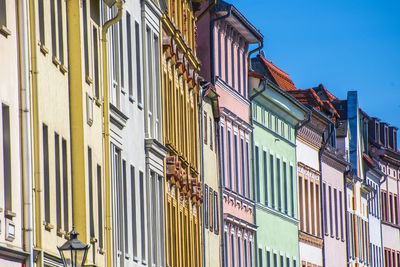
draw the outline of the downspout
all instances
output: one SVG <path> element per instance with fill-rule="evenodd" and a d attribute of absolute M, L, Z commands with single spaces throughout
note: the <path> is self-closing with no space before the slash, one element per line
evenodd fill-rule
<path fill-rule="evenodd" d="M 349 173 L 350 173 L 351 169 L 350 165 L 348 165 L 343 175 L 343 182 L 345 191 L 344 194 L 344 200 L 345 206 L 344 204 L 345 210 L 345 215 L 346 223 L 343 225 L 345 225 L 346 235 L 346 262 L 348 265 L 349 261 L 349 248 L 348 237 L 349 239 L 348 233 L 349 229 L 347 228 L 349 227 L 347 223 L 347 191 L 346 178 Z"/>
<path fill-rule="evenodd" d="M 252 129 L 254 128 L 253 125 L 253 116 L 252 112 L 253 108 L 252 107 L 253 103 L 252 100 L 253 100 L 259 95 L 263 93 L 267 88 L 267 81 L 268 80 L 264 79 L 264 85 L 262 90 L 249 97 L 250 107 L 250 121 Z M 252 158 L 254 160 L 251 160 L 252 164 L 252 168 L 253 184 L 252 189 L 253 187 L 253 200 L 255 203 L 255 191 L 256 193 L 255 186 L 255 181 L 254 183 L 255 173 L 254 159 L 255 157 L 254 153 L 255 148 L 254 139 L 254 135 L 253 133 L 251 134 Z M 255 247 L 254 256 L 256 261 L 255 262 L 255 266 L 258 266 L 258 259 L 257 255 L 258 251 L 258 243 L 257 234 L 255 234 Z M 257 225 L 256 216 L 256 207 L 254 207 L 254 214 L 253 218 L 254 220 L 254 224 Z"/>
<path fill-rule="evenodd" d="M 105 176 L 106 208 L 106 232 L 107 254 L 106 258 L 107 266 L 112 266 L 112 262 L 111 225 L 111 198 L 110 163 L 110 151 L 109 128 L 109 96 L 108 83 L 107 40 L 107 30 L 113 25 L 120 21 L 121 17 L 122 19 L 123 4 L 122 0 L 117 0 L 116 5 L 118 9 L 117 15 L 113 18 L 104 23 L 102 30 L 102 44 L 103 66 L 103 91 L 104 95 L 103 102 L 104 135 L 105 163 L 104 170 L 105 168 Z"/>
<path fill-rule="evenodd" d="M 215 43 L 214 38 L 214 30 L 215 22 L 230 17 L 232 13 L 232 5 L 230 5 L 229 8 L 228 12 L 226 15 L 212 19 L 210 25 L 210 49 L 211 71 L 211 81 L 212 85 L 215 85 L 215 67 L 214 69 L 215 61 L 215 51 L 214 47 Z"/>
<path fill-rule="evenodd" d="M 251 69 L 250 58 L 252 54 L 258 51 L 262 51 L 261 50 L 263 47 L 264 45 L 262 40 L 261 42 L 260 42 L 258 47 L 252 50 L 248 53 L 247 60 L 249 65 L 249 69 Z"/>
<path fill-rule="evenodd" d="M 321 190 L 323 185 L 322 165 L 322 155 L 325 150 L 329 140 L 334 132 L 335 131 L 331 130 L 327 138 L 320 149 L 318 155 L 319 160 L 320 180 L 320 200 L 323 200 L 323 190 Z M 326 259 L 325 252 L 325 242 L 323 242 L 322 257 L 322 266 L 325 266 L 325 257 Z M 321 220 L 321 233 L 323 241 L 324 241 L 325 232 L 323 220 Z M 324 214 L 324 205 L 320 205 L 321 216 L 325 221 Z M 333 127 L 335 127 L 334 123 L 332 121 Z M 327 126 L 329 132 L 329 125 L 328 127 Z M 325 199 L 324 202 L 325 204 Z"/>
<path fill-rule="evenodd" d="M 18 17 L 18 47 L 20 70 L 19 76 L 20 82 L 20 102 L 21 124 L 22 146 L 21 144 L 22 164 L 23 198 L 24 203 L 23 210 L 23 215 L 24 250 L 28 253 L 25 263 L 25 267 L 33 267 L 33 234 L 32 189 L 32 151 L 31 128 L 30 94 L 29 87 L 29 50 L 28 31 L 27 8 L 27 0 L 17 1 Z"/>
<path fill-rule="evenodd" d="M 41 252 L 38 254 L 37 265 L 42 266 L 42 236 L 41 229 L 42 221 L 41 223 L 42 211 L 40 199 L 42 190 L 40 182 L 40 165 L 39 142 L 39 129 L 38 106 L 38 78 L 37 55 L 37 48 L 38 42 L 36 36 L 36 21 L 35 1 L 30 1 L 29 6 L 29 32 L 30 38 L 31 66 L 31 74 L 32 84 L 31 82 L 32 90 L 32 111 L 33 141 L 34 185 L 33 187 L 35 203 L 35 223 L 34 221 L 35 229 L 35 242 L 34 246 Z"/>
<path fill-rule="evenodd" d="M 200 86 L 201 91 L 200 92 L 200 114 L 199 112 L 201 127 L 200 126 L 201 132 L 201 137 L 199 141 L 201 144 L 200 143 L 201 151 L 201 166 L 202 186 L 202 191 L 204 195 L 205 189 L 204 166 L 204 148 L 203 119 L 203 102 L 204 90 L 202 86 Z M 206 254 L 205 233 L 205 223 L 204 208 L 204 204 L 203 206 L 202 212 L 203 214 L 203 236 L 202 234 L 203 240 L 203 266 L 205 267 L 206 265 Z M 204 197 L 208 198 L 208 195 Z"/>
<path fill-rule="evenodd" d="M 221 240 L 222 264 L 221 266 L 225 267 L 225 260 L 224 241 L 225 243 L 224 237 L 225 235 L 223 223 L 224 223 L 224 219 L 223 198 L 223 181 L 224 177 L 222 175 L 222 168 L 221 156 L 220 152 L 222 151 L 220 139 L 220 130 L 219 123 L 217 123 L 217 129 L 216 133 L 217 133 L 218 148 L 218 152 L 219 172 L 219 178 L 220 176 L 219 183 L 219 190 L 220 212 L 220 226 Z"/>
<path fill-rule="evenodd" d="M 197 23 L 202 17 L 208 13 L 211 9 L 212 8 L 216 5 L 217 1 L 218 0 L 213 0 L 213 1 L 199 16 L 195 18 L 195 22 Z"/>

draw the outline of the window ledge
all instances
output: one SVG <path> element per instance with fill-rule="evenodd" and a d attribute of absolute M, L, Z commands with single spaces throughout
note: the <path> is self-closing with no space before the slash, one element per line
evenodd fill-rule
<path fill-rule="evenodd" d="M 45 228 L 45 230 L 50 231 L 53 229 L 54 229 L 54 225 L 53 225 L 48 222 L 44 221 L 43 224 Z"/>
<path fill-rule="evenodd" d="M 125 90 L 122 86 L 121 89 L 122 94 L 126 95 L 127 93 L 126 88 Z"/>
<path fill-rule="evenodd" d="M 0 212 L 3 212 L 3 210 L 4 209 L 0 208 Z"/>
<path fill-rule="evenodd" d="M 61 63 L 57 57 L 55 56 L 53 56 L 52 59 L 53 64 L 58 67 L 59 65 L 60 67 Z"/>
<path fill-rule="evenodd" d="M 16 217 L 16 213 L 10 210 L 5 210 L 5 216 L 8 217 L 12 217 L 10 218 Z"/>
<path fill-rule="evenodd" d="M 43 44 L 42 45 L 39 41 L 40 50 L 42 53 L 42 54 L 46 56 L 49 52 L 48 48 Z"/>
<path fill-rule="evenodd" d="M 95 237 L 91 237 L 90 239 L 90 243 L 93 244 L 97 243 L 97 239 Z"/>
<path fill-rule="evenodd" d="M 133 96 L 130 95 L 129 97 L 129 101 L 132 103 L 136 102 Z"/>
<path fill-rule="evenodd" d="M 68 73 L 68 71 L 67 67 L 63 64 L 60 65 L 60 72 L 61 70 L 62 74 L 65 74 L 67 71 Z"/>
<path fill-rule="evenodd" d="M 11 30 L 10 30 L 4 25 L 0 25 L 0 33 L 3 35 L 7 38 L 12 33 Z"/>
<path fill-rule="evenodd" d="M 102 103 L 101 103 L 100 99 L 96 98 L 95 99 L 95 104 L 99 107 L 101 107 Z"/>
<path fill-rule="evenodd" d="M 138 108 L 141 110 L 143 110 L 143 104 L 139 103 L 138 104 Z"/>
<path fill-rule="evenodd" d="M 65 231 L 64 231 L 61 229 L 57 229 L 57 236 L 62 237 L 65 235 Z"/>
<path fill-rule="evenodd" d="M 93 82 L 93 80 L 90 76 L 86 75 L 85 80 L 87 84 L 91 85 Z"/>
<path fill-rule="evenodd" d="M 105 252 L 103 248 L 100 248 L 97 250 L 99 254 L 103 255 Z"/>

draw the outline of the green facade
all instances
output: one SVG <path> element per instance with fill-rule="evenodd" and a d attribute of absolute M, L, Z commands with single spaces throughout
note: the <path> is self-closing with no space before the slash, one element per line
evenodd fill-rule
<path fill-rule="evenodd" d="M 254 195 L 256 209 L 255 222 L 258 226 L 257 233 L 257 244 L 256 257 L 258 266 L 299 266 L 298 223 L 297 192 L 296 147 L 295 128 L 299 121 L 304 120 L 305 111 L 298 102 L 281 90 L 268 85 L 266 90 L 255 98 L 252 102 L 253 139 L 254 175 L 255 190 Z"/>

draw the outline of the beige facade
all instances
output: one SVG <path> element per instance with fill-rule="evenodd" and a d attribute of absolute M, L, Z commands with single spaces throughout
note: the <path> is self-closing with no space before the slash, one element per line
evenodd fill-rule
<path fill-rule="evenodd" d="M 23 198 L 21 197 L 22 187 L 21 139 L 19 105 L 19 92 L 18 43 L 17 7 L 15 1 L 5 1 L 5 6 L 0 6 L 0 112 L 0 216 L 0 266 L 20 266 L 26 256 L 23 252 Z"/>

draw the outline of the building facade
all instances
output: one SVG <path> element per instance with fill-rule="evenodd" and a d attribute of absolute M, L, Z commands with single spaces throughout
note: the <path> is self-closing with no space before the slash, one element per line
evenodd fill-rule
<path fill-rule="evenodd" d="M 255 198 L 255 223 L 258 227 L 256 235 L 256 258 L 257 266 L 298 266 L 299 260 L 299 254 L 297 188 L 296 143 L 295 134 L 300 123 L 306 119 L 308 110 L 303 105 L 273 82 L 269 67 L 275 67 L 260 54 L 252 60 L 252 68 L 258 73 L 250 72 L 249 79 L 250 95 L 252 110 L 253 139 Z M 290 78 L 285 76 L 287 82 L 291 82 Z"/>
<path fill-rule="evenodd" d="M 161 61 L 161 91 L 162 109 L 159 115 L 164 123 L 163 128 L 163 143 L 167 148 L 168 153 L 166 162 L 164 192 L 165 192 L 166 254 L 167 265 L 172 267 L 181 266 L 203 266 L 202 206 L 203 197 L 202 192 L 202 184 L 200 172 L 200 148 L 201 143 L 199 125 L 199 86 L 197 76 L 200 66 L 196 54 L 196 27 L 195 12 L 199 6 L 197 1 L 178 1 L 167 1 L 166 10 L 163 14 L 161 21 L 160 40 L 162 40 Z M 153 118 L 158 115 L 155 113 Z"/>
<path fill-rule="evenodd" d="M 397 144 L 397 128 L 389 125 L 376 118 L 369 119 L 369 130 L 370 142 L 369 147 L 372 158 L 376 160 L 381 171 L 385 174 L 386 178 L 381 184 L 380 189 L 377 193 L 380 197 L 380 205 L 374 206 L 373 210 L 377 210 L 381 220 L 382 242 L 382 247 L 372 252 L 380 256 L 371 266 L 398 266 L 400 263 L 400 255 L 399 216 L 399 177 L 400 155 Z"/>
<path fill-rule="evenodd" d="M 23 82 L 23 71 L 20 57 L 23 56 L 23 47 L 21 41 L 22 35 L 21 24 L 25 21 L 18 16 L 21 8 L 21 4 L 17 6 L 17 2 L 9 1 L 3 2 L 0 8 L 0 56 L 2 63 L 0 67 L 0 103 L 1 107 L 0 116 L 0 208 L 0 265 L 13 267 L 18 266 L 25 262 L 30 252 L 27 253 L 25 245 L 26 241 L 25 237 L 29 233 L 23 229 L 28 229 L 26 222 L 26 214 L 24 214 L 24 204 L 31 200 L 26 199 L 27 195 L 21 195 L 23 191 L 24 181 L 30 178 L 26 175 L 30 171 L 22 172 L 27 166 L 23 165 L 24 154 L 32 152 L 28 149 L 29 144 L 24 143 L 23 134 L 24 129 L 22 119 L 24 115 L 20 110 L 24 110 L 22 98 L 24 94 L 24 90 L 29 90 Z"/>
<path fill-rule="evenodd" d="M 223 223 L 220 230 L 223 235 L 223 266 L 254 266 L 255 227 L 253 219 L 254 214 L 253 185 L 251 171 L 251 135 L 252 129 L 249 118 L 249 111 L 250 103 L 247 90 L 248 72 L 248 45 L 262 42 L 263 37 L 235 7 L 223 1 L 218 1 L 211 11 L 199 23 L 199 39 L 206 40 L 199 43 L 199 57 L 202 63 L 202 69 L 200 73 L 206 80 L 210 80 L 219 96 L 221 117 L 219 123 L 220 160 L 221 178 L 223 182 L 222 196 Z"/>
<path fill-rule="evenodd" d="M 221 258 L 222 253 L 221 246 L 221 229 L 220 202 L 221 182 L 219 178 L 219 159 L 218 155 L 219 151 L 218 134 L 217 134 L 219 115 L 219 111 L 218 96 L 211 86 L 202 89 L 203 93 L 202 108 L 203 112 L 201 121 L 203 131 L 202 136 L 202 170 L 204 183 L 203 222 L 204 230 L 205 262 L 204 266 L 221 266 L 222 263 Z"/>

